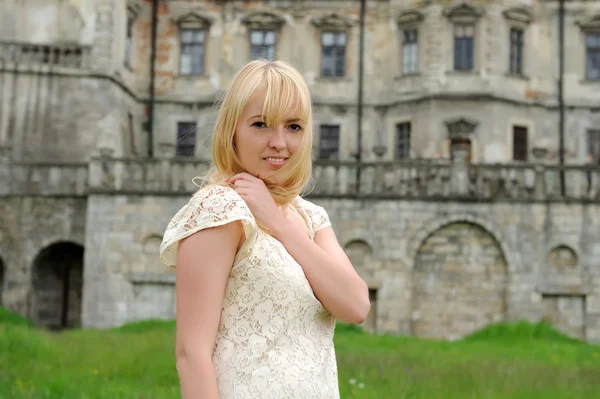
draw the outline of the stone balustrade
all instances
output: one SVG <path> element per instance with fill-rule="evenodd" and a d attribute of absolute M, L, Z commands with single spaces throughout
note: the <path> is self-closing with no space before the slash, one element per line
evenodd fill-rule
<path fill-rule="evenodd" d="M 144 160 L 132 159 L 115 159 L 107 157 L 93 159 L 90 164 L 90 191 L 99 192 L 138 193 L 163 195 L 178 194 L 188 194 L 199 188 L 191 180 L 208 171 L 209 165 L 208 161 L 197 159 L 148 159 Z"/>
<path fill-rule="evenodd" d="M 41 44 L 0 41 L 0 64 L 2 67 L 11 66 L 29 66 L 42 65 L 83 69 L 89 68 L 89 64 L 91 51 L 91 47 L 77 44 Z"/>
<path fill-rule="evenodd" d="M 356 163 L 348 162 L 319 161 L 314 163 L 313 176 L 309 197 L 391 198 L 492 201 L 497 200 L 552 201 L 576 200 L 581 201 L 600 201 L 600 167 L 580 165 L 504 164 L 470 164 L 443 162 L 409 161 Z M 109 157 L 92 158 L 90 164 L 54 164 L 0 163 L 0 180 L 9 182 L 0 186 L 0 195 L 83 195 L 91 193 L 106 193 L 164 195 L 187 195 L 198 189 L 192 180 L 208 171 L 209 162 L 205 160 L 181 158 L 161 159 L 117 159 Z M 564 174 L 565 190 L 561 193 L 561 174 Z"/>
<path fill-rule="evenodd" d="M 0 163 L 0 196 L 24 196 L 29 195 L 52 196 L 86 196 L 88 189 L 88 163 L 12 163 Z"/>
<path fill-rule="evenodd" d="M 319 162 L 314 165 L 314 183 L 310 195 L 326 197 L 334 196 L 433 199 L 490 200 L 502 199 L 523 200 L 577 200 L 600 201 L 600 167 L 579 165 L 507 164 L 472 164 L 441 162 L 381 162 L 363 163 L 358 173 L 358 163 Z M 561 190 L 561 174 L 564 174 L 564 196 Z"/>

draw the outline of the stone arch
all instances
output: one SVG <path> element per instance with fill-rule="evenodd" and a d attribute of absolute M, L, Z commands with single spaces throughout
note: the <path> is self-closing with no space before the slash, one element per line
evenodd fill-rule
<path fill-rule="evenodd" d="M 59 241 L 44 247 L 36 256 L 33 262 L 30 318 L 37 326 L 53 329 L 75 328 L 81 326 L 81 306 L 82 302 L 84 250 L 83 246 L 69 241 Z"/>
<path fill-rule="evenodd" d="M 416 336 L 439 339 L 458 339 L 488 324 L 504 320 L 506 310 L 507 264 L 504 253 L 497 239 L 486 229 L 480 225 L 467 221 L 460 221 L 452 223 L 445 223 L 432 233 L 427 235 L 417 250 L 412 275 L 412 304 L 411 333 Z"/>
<path fill-rule="evenodd" d="M 162 235 L 156 234 L 150 234 L 143 239 L 142 245 L 142 249 L 145 254 L 156 255 L 158 257 L 159 247 L 163 239 Z"/>
<path fill-rule="evenodd" d="M 440 229 L 447 225 L 455 223 L 464 222 L 478 225 L 489 233 L 496 240 L 502 251 L 505 257 L 509 272 L 513 272 L 516 268 L 517 264 L 512 251 L 508 247 L 499 227 L 490 221 L 473 214 L 467 213 L 454 213 L 450 215 L 444 214 L 435 216 L 417 229 L 417 233 L 408 241 L 406 250 L 407 258 L 403 261 L 412 269 L 414 269 L 414 263 L 417 252 L 427 238 Z"/>
<path fill-rule="evenodd" d="M 374 270 L 372 258 L 372 247 L 367 241 L 360 239 L 352 239 L 345 244 L 344 248 L 348 257 L 360 276 L 368 282 L 374 279 L 373 278 Z M 362 324 L 363 328 L 367 331 L 372 333 L 377 332 L 377 301 L 378 287 L 373 286 L 369 286 L 369 297 L 371 304 L 371 309 L 366 319 Z"/>
<path fill-rule="evenodd" d="M 345 244 L 345 249 L 347 254 L 353 265 L 361 268 L 361 269 L 365 267 L 365 264 L 368 260 L 372 253 L 372 249 L 370 245 L 365 241 L 360 239 L 354 239 Z"/>
<path fill-rule="evenodd" d="M 576 268 L 578 264 L 578 257 L 575 251 L 571 247 L 564 244 L 559 244 L 550 249 L 548 253 L 547 262 L 548 267 L 550 272 L 564 272 L 572 270 Z"/>

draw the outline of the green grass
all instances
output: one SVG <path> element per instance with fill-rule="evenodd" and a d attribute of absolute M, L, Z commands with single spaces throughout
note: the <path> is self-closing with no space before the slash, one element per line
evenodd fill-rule
<path fill-rule="evenodd" d="M 365 334 L 356 326 L 339 325 L 336 331 L 336 349 L 342 398 L 400 399 L 405 398 L 551 399 L 562 398 L 600 398 L 600 347 L 583 343 L 565 336 L 544 323 L 534 324 L 518 322 L 492 325 L 459 341 L 449 342 L 386 335 L 372 336 Z M 135 323 L 111 330 L 72 330 L 67 332 L 53 333 L 36 329 L 27 321 L 0 308 L 0 398 L 15 399 L 41 398 L 147 399 L 180 398 L 174 360 L 174 322 L 150 321 Z"/>

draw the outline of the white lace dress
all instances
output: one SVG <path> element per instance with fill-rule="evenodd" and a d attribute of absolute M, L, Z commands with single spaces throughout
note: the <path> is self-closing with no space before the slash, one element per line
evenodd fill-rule
<path fill-rule="evenodd" d="M 281 243 L 258 228 L 253 215 L 241 197 L 230 187 L 215 186 L 194 195 L 187 204 L 176 214 L 167 227 L 160 249 L 160 259 L 166 265 L 175 266 L 178 242 L 185 237 L 205 228 L 222 225 L 237 220 L 242 222 L 246 236 L 246 241 L 236 256 L 226 287 L 222 312 L 212 359 L 216 374 L 221 399 L 281 399 L 285 398 L 320 399 L 339 399 L 337 368 L 333 342 L 335 319 L 316 298 L 301 268 Z M 317 231 L 330 225 L 328 215 L 323 208 L 299 197 L 293 203 L 294 208 L 306 222 L 312 240 Z"/>

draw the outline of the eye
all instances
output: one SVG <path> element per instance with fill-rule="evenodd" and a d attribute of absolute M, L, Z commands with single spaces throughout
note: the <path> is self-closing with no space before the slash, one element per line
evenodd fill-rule
<path fill-rule="evenodd" d="M 291 128 L 294 132 L 298 132 L 302 131 L 302 127 L 300 125 L 296 124 L 292 124 L 291 126 L 290 124 L 290 130 Z"/>
<path fill-rule="evenodd" d="M 259 128 L 263 128 L 267 126 L 266 125 L 265 123 L 261 121 L 256 121 L 258 122 L 254 122 L 251 126 Z"/>

